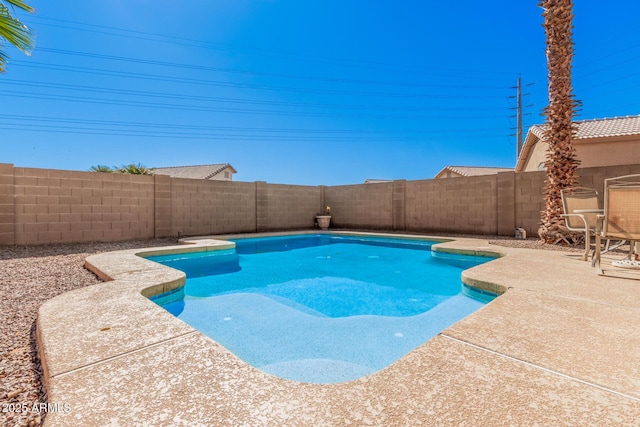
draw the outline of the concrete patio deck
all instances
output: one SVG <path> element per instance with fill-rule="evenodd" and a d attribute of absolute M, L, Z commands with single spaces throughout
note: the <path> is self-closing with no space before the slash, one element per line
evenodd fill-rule
<path fill-rule="evenodd" d="M 161 425 L 215 426 L 258 425 L 334 426 L 355 425 L 492 425 L 637 425 L 640 418 L 640 272 L 610 271 L 611 276 L 599 277 L 589 263 L 560 252 L 491 246 L 483 239 L 459 238 L 434 246 L 434 250 L 502 254 L 501 258 L 463 272 L 464 283 L 504 294 L 381 371 L 357 380 L 336 384 L 307 384 L 276 378 L 244 363 L 229 351 L 176 318 L 144 297 L 181 286 L 185 274 L 135 256 L 139 253 L 158 253 L 158 249 L 121 251 L 88 257 L 87 266 L 109 281 L 63 294 L 42 305 L 38 314 L 37 329 L 50 403 L 69 408 L 47 414 L 46 426 Z M 172 247 L 181 251 L 216 250 L 226 245 L 213 239 L 192 239 L 195 244 Z"/>

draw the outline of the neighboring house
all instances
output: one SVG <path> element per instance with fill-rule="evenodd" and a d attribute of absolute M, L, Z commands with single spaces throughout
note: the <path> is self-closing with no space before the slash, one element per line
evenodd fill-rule
<path fill-rule="evenodd" d="M 154 168 L 154 173 L 158 175 L 168 175 L 174 178 L 204 179 L 207 180 L 232 181 L 233 177 L 233 174 L 238 172 L 229 164 L 225 163 L 223 164 L 195 165 L 196 166 L 181 166 L 158 168 Z"/>
<path fill-rule="evenodd" d="M 513 171 L 513 168 L 485 167 L 479 167 L 457 166 L 445 166 L 435 177 L 435 179 L 446 178 L 491 175 L 506 171 Z"/>
<path fill-rule="evenodd" d="M 577 133 L 574 140 L 574 145 L 577 157 L 580 161 L 580 167 L 591 167 L 633 164 L 640 164 L 640 116 L 632 116 L 587 120 L 575 122 L 577 126 Z M 522 172 L 544 170 L 544 166 L 548 144 L 543 139 L 543 132 L 546 125 L 534 125 L 529 129 L 521 152 L 518 158 L 515 171 Z"/>

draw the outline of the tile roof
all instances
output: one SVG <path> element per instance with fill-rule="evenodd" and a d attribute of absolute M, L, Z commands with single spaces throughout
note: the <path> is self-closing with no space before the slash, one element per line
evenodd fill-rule
<path fill-rule="evenodd" d="M 577 122 L 578 126 L 578 130 L 577 139 L 633 135 L 640 134 L 640 115 L 636 116 L 618 117 L 604 119 L 583 121 Z"/>
<path fill-rule="evenodd" d="M 509 171 L 513 171 L 513 168 L 490 167 L 485 167 L 453 166 L 447 166 L 435 176 L 441 175 L 444 171 L 450 171 L 458 174 L 462 176 L 473 176 L 492 175 L 501 172 Z"/>
<path fill-rule="evenodd" d="M 636 116 L 630 116 L 576 121 L 577 129 L 576 139 L 599 138 L 632 135 L 640 135 L 640 115 Z M 540 139 L 543 137 L 543 132 L 546 127 L 546 124 L 542 125 L 534 125 L 528 130 L 533 133 Z"/>
<path fill-rule="evenodd" d="M 392 182 L 392 180 L 388 179 L 366 179 L 364 183 L 366 184 L 377 183 L 383 183 Z"/>
<path fill-rule="evenodd" d="M 158 168 L 154 168 L 154 172 L 159 175 L 168 175 L 175 178 L 206 179 L 209 179 L 229 167 L 232 173 L 238 172 L 228 163 L 223 164 L 196 165 L 192 166 L 181 166 Z"/>

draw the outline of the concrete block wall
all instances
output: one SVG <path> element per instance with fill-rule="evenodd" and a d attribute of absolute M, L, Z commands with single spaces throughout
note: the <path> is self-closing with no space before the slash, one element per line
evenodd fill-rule
<path fill-rule="evenodd" d="M 90 172 L 68 171 L 27 168 L 13 168 L 14 182 L 14 244 L 35 244 L 87 241 L 112 241 L 154 237 L 154 182 L 152 176 L 139 176 Z"/>
<path fill-rule="evenodd" d="M 172 199 L 171 186 L 171 180 L 169 176 L 163 175 L 154 175 L 154 229 L 155 237 L 167 237 L 171 236 L 171 203 Z"/>
<path fill-rule="evenodd" d="M 332 206 L 332 227 L 342 228 L 455 233 L 513 235 L 515 227 L 524 227 L 530 236 L 537 235 L 543 203 L 545 172 L 514 173 L 506 172 L 488 176 L 410 181 L 400 180 L 384 183 L 337 186 L 307 186 L 169 178 L 165 176 L 145 176 L 14 167 L 10 164 L 0 164 L 0 245 L 127 240 L 141 238 L 201 235 L 312 228 L 316 214 L 324 212 L 325 206 Z M 640 173 L 640 164 L 578 169 L 578 185 L 602 190 L 605 178 Z"/>
<path fill-rule="evenodd" d="M 586 168 L 582 170 L 580 168 L 578 171 L 579 180 L 583 186 L 602 190 L 604 185 L 604 180 L 607 178 L 616 177 L 634 174 L 640 174 L 640 165 L 636 164 L 631 165 L 626 165 L 610 166 L 595 168 Z M 604 194 L 599 194 L 602 199 Z"/>
<path fill-rule="evenodd" d="M 323 188 L 314 186 L 304 186 L 261 183 L 258 187 L 259 191 L 257 198 L 261 203 L 259 231 L 313 228 L 316 214 L 323 212 L 321 205 Z"/>
<path fill-rule="evenodd" d="M 392 182 L 384 183 L 365 184 L 325 187 L 325 204 L 331 207 L 331 226 L 342 228 L 387 229 L 393 229 L 393 190 L 394 186 Z"/>
<path fill-rule="evenodd" d="M 171 235 L 176 236 L 180 235 L 189 236 L 245 232 L 256 232 L 256 183 L 224 181 L 213 181 L 178 178 L 170 178 L 171 188 Z"/>
<path fill-rule="evenodd" d="M 515 210 L 515 172 L 502 172 L 497 174 L 496 178 L 497 182 L 497 235 L 509 235 L 515 232 L 516 217 Z"/>
<path fill-rule="evenodd" d="M 510 224 L 512 229 L 507 231 L 503 234 L 508 235 L 514 235 L 516 227 L 521 227 L 525 229 L 528 236 L 537 236 L 540 223 L 541 212 L 544 207 L 544 190 L 546 175 L 546 171 L 536 171 L 532 172 L 514 174 L 514 194 L 513 199 L 515 223 Z"/>
<path fill-rule="evenodd" d="M 393 181 L 392 198 L 392 226 L 393 230 L 406 230 L 406 180 L 397 180 Z"/>
<path fill-rule="evenodd" d="M 212 181 L 173 178 L 171 182 L 172 207 L 171 211 L 172 235 L 180 234 L 185 236 L 250 232 L 276 230 L 312 228 L 314 224 L 314 218 L 321 205 L 321 187 L 270 184 L 260 181 L 253 183 L 244 182 Z"/>
<path fill-rule="evenodd" d="M 9 164 L 0 164 L 0 245 L 11 245 L 15 244 L 15 201 L 14 192 L 15 188 L 14 181 L 14 173 L 13 166 Z"/>
<path fill-rule="evenodd" d="M 495 175 L 490 176 L 466 177 L 432 180 L 409 181 L 406 185 L 406 229 L 416 231 L 449 232 L 479 234 L 497 234 L 497 179 Z"/>

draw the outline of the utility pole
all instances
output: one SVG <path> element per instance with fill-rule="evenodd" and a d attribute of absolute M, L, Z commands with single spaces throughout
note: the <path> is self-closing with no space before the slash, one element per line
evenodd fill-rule
<path fill-rule="evenodd" d="M 516 96 L 510 96 L 509 98 L 516 98 L 516 112 L 515 116 L 510 117 L 516 117 L 517 122 L 516 127 L 516 133 L 511 135 L 516 135 L 516 159 L 518 159 L 523 147 L 523 115 L 528 115 L 532 113 L 523 114 L 524 107 L 530 107 L 534 105 L 531 104 L 524 106 L 522 100 L 523 96 L 531 95 L 529 93 L 523 94 L 522 89 L 522 83 L 520 75 L 517 81 L 517 86 L 511 87 L 516 89 Z M 533 85 L 535 83 L 531 83 L 526 85 L 529 86 Z"/>
<path fill-rule="evenodd" d="M 516 145 L 517 149 L 516 158 L 518 158 L 522 149 L 523 138 L 522 109 L 522 89 L 521 78 L 519 75 L 517 82 L 517 115 L 516 113 L 517 119 L 517 134 L 516 132 L 517 143 Z"/>

